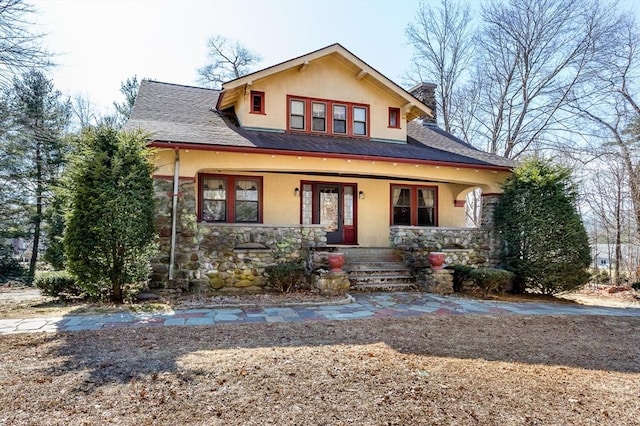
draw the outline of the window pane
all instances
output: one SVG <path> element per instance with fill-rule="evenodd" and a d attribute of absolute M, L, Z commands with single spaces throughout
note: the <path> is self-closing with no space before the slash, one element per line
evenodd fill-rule
<path fill-rule="evenodd" d="M 366 109 L 357 107 L 354 107 L 353 111 L 354 113 L 354 121 L 366 121 Z"/>
<path fill-rule="evenodd" d="M 226 181 L 223 179 L 203 179 L 203 199 L 208 200 L 226 200 Z"/>
<path fill-rule="evenodd" d="M 326 126 L 325 119 L 323 118 L 318 118 L 314 117 L 312 121 L 312 130 L 315 131 L 320 131 L 324 132 L 326 130 Z"/>
<path fill-rule="evenodd" d="M 253 96 L 253 102 L 252 111 L 255 112 L 261 112 L 262 106 L 262 99 L 261 95 L 256 95 L 255 93 Z"/>
<path fill-rule="evenodd" d="M 418 206 L 421 207 L 433 207 L 434 205 L 434 191 L 429 189 L 418 189 Z"/>
<path fill-rule="evenodd" d="M 407 206 L 407 207 L 411 205 L 410 192 L 410 188 L 393 188 L 393 200 L 394 206 Z"/>
<path fill-rule="evenodd" d="M 389 126 L 392 127 L 398 127 L 397 110 L 390 110 L 389 113 Z"/>
<path fill-rule="evenodd" d="M 258 222 L 258 203 L 251 201 L 236 201 L 235 210 L 235 222 Z"/>
<path fill-rule="evenodd" d="M 226 222 L 226 201 L 220 201 L 204 200 L 203 203 L 202 216 L 202 220 L 210 222 L 216 221 L 217 222 Z"/>
<path fill-rule="evenodd" d="M 313 103 L 312 105 L 312 109 L 313 117 L 320 117 L 324 118 L 326 115 L 326 105 L 322 103 Z"/>
<path fill-rule="evenodd" d="M 336 120 L 346 120 L 346 106 L 340 105 L 334 105 L 333 110 L 333 118 Z"/>
<path fill-rule="evenodd" d="M 334 119 L 333 124 L 333 132 L 336 133 L 346 133 L 346 121 L 344 120 L 338 120 Z"/>
<path fill-rule="evenodd" d="M 255 180 L 236 180 L 236 200 L 249 201 L 258 201 L 258 182 Z"/>
<path fill-rule="evenodd" d="M 354 122 L 353 133 L 357 135 L 365 135 L 366 133 L 366 128 L 365 123 L 358 122 Z"/>
<path fill-rule="evenodd" d="M 393 225 L 411 225 L 411 215 L 410 208 L 406 207 L 393 207 Z"/>
<path fill-rule="evenodd" d="M 302 197 L 303 195 L 302 206 L 302 222 L 304 225 L 308 225 L 312 223 L 312 207 L 313 203 L 312 198 L 312 186 L 309 184 L 305 184 L 303 186 Z"/>
<path fill-rule="evenodd" d="M 304 102 L 302 101 L 292 100 L 291 103 L 291 114 L 298 115 L 304 115 Z"/>
<path fill-rule="evenodd" d="M 424 207 L 418 209 L 418 226 L 435 226 L 434 217 L 434 208 L 428 208 Z"/>
<path fill-rule="evenodd" d="M 335 188 L 324 188 L 320 190 L 320 224 L 324 225 L 327 232 L 334 232 L 338 230 L 339 200 L 338 190 Z"/>
<path fill-rule="evenodd" d="M 304 117 L 300 116 L 292 116 L 291 119 L 291 128 L 296 129 L 304 129 Z"/>
<path fill-rule="evenodd" d="M 344 205 L 343 220 L 343 224 L 347 226 L 352 226 L 354 217 L 354 206 L 353 187 L 349 186 L 345 186 L 343 190 Z"/>

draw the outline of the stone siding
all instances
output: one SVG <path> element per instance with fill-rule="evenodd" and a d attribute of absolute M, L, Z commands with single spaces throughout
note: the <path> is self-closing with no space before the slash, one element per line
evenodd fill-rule
<path fill-rule="evenodd" d="M 390 245 L 402 251 L 405 261 L 417 275 L 421 269 L 429 268 L 428 253 L 434 251 L 445 252 L 445 264 L 458 264 L 481 267 L 496 267 L 500 265 L 503 241 L 495 227 L 494 216 L 495 209 L 500 199 L 501 194 L 483 194 L 482 201 L 481 226 L 477 228 L 454 228 L 432 227 L 397 226 L 390 227 Z"/>
<path fill-rule="evenodd" d="M 254 292 L 263 290 L 266 283 L 263 274 L 266 265 L 284 261 L 300 259 L 306 261 L 311 248 L 326 246 L 326 233 L 321 225 L 289 225 L 275 226 L 260 224 L 228 224 L 198 223 L 196 213 L 195 185 L 193 179 L 180 179 L 179 186 L 174 271 L 174 280 L 169 280 L 171 232 L 172 197 L 173 182 L 171 178 L 154 178 L 157 215 L 157 230 L 159 237 L 159 253 L 152 261 L 152 272 L 150 278 L 150 288 L 157 289 L 192 291 Z"/>
<path fill-rule="evenodd" d="M 475 266 L 488 266 L 490 255 L 490 249 L 487 230 L 477 228 L 449 228 L 429 227 L 391 226 L 390 231 L 391 245 L 401 251 L 407 264 L 413 268 L 417 269 L 429 267 L 428 254 L 432 252 L 445 252 L 445 264 L 459 264 Z"/>

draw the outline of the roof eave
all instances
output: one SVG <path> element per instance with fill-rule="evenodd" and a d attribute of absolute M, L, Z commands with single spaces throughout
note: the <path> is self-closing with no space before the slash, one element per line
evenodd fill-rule
<path fill-rule="evenodd" d="M 271 155 L 304 156 L 318 158 L 333 158 L 357 160 L 370 161 L 374 160 L 379 161 L 395 163 L 407 163 L 421 165 L 428 165 L 470 169 L 485 170 L 499 172 L 511 172 L 513 167 L 485 164 L 476 164 L 404 158 L 350 154 L 288 150 L 271 149 L 267 148 L 232 146 L 207 144 L 182 142 L 155 139 L 150 141 L 147 146 L 153 148 L 190 149 L 208 151 L 233 152 L 243 153 L 266 154 Z"/>

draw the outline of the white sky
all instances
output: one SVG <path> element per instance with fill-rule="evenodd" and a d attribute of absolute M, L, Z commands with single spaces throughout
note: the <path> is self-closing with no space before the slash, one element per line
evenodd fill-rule
<path fill-rule="evenodd" d="M 37 30 L 47 34 L 45 46 L 58 54 L 56 61 L 59 65 L 49 74 L 58 90 L 69 96 L 81 94 L 89 98 L 97 111 L 103 113 L 110 109 L 114 100 L 121 101 L 120 83 L 132 76 L 179 84 L 198 85 L 196 69 L 206 63 L 206 42 L 209 36 L 218 34 L 237 41 L 264 57 L 258 68 L 263 68 L 338 42 L 389 78 L 399 83 L 408 68 L 412 52 L 404 34 L 407 24 L 412 21 L 419 4 L 419 0 L 373 1 L 301 0 L 228 1 L 94 0 L 33 0 L 37 10 Z"/>
<path fill-rule="evenodd" d="M 235 0 L 31 0 L 38 10 L 36 30 L 47 34 L 45 43 L 51 51 L 58 53 L 56 62 L 60 65 L 49 74 L 57 89 L 67 96 L 85 95 L 99 113 L 109 112 L 114 100 L 121 101 L 120 83 L 133 76 L 178 84 L 198 85 L 196 69 L 206 64 L 206 41 L 211 35 L 218 34 L 237 41 L 260 54 L 264 58 L 258 69 L 275 64 L 338 42 L 357 56 L 397 83 L 402 83 L 402 76 L 409 69 L 412 50 L 407 44 L 405 33 L 406 25 L 413 20 L 419 5 L 419 0 Z M 640 15 L 640 0 L 622 0 L 622 6 Z M 425 0 L 426 4 L 440 2 L 436 0 Z M 474 6 L 480 0 L 468 0 Z"/>

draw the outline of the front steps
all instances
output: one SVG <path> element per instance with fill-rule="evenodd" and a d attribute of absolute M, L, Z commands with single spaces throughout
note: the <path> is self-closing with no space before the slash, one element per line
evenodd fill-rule
<path fill-rule="evenodd" d="M 344 270 L 349 273 L 350 288 L 354 290 L 367 291 L 378 291 L 382 290 L 393 291 L 404 291 L 417 289 L 417 284 L 409 269 L 395 249 L 389 248 L 363 248 L 357 247 L 349 248 L 341 247 L 340 251 L 345 253 L 345 261 Z"/>

